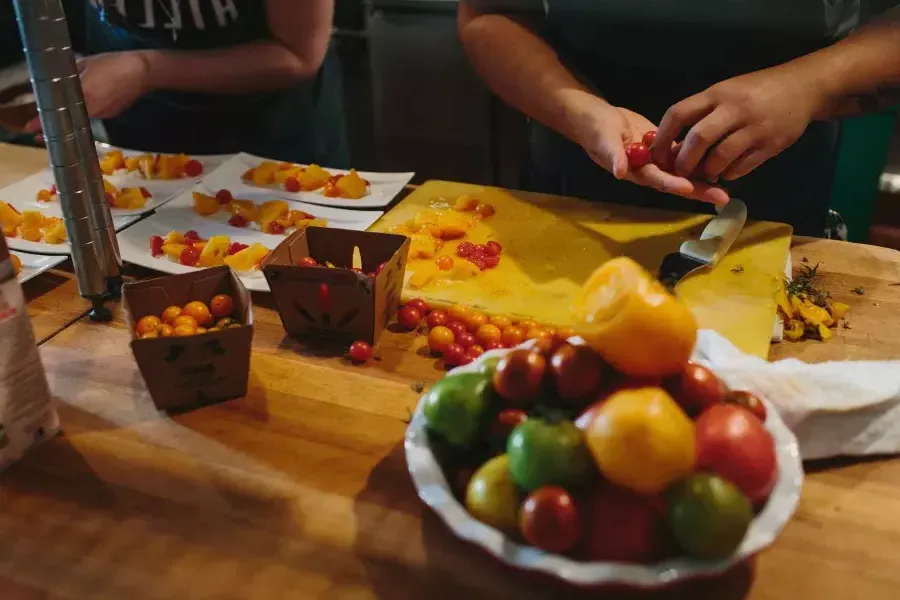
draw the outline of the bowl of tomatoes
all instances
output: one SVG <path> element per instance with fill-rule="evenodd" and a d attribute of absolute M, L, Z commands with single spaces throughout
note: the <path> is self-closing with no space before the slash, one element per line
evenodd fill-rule
<path fill-rule="evenodd" d="M 681 318 L 677 304 L 668 305 L 668 320 L 657 320 L 656 336 L 631 341 L 640 357 L 663 356 L 656 369 L 645 360 L 631 360 L 619 343 L 612 346 L 598 325 L 584 338 L 540 338 L 514 348 L 489 351 L 473 362 L 450 372 L 421 397 L 408 428 L 404 444 L 408 467 L 419 497 L 441 517 L 455 535 L 476 545 L 509 566 L 550 575 L 577 586 L 663 587 L 685 579 L 718 575 L 770 545 L 796 511 L 804 476 L 796 438 L 767 401 L 747 391 L 730 389 L 708 366 L 653 349 L 692 346 L 697 333 L 689 324 L 671 325 Z M 612 333 L 620 339 L 628 313 L 643 314 L 671 301 L 664 299 L 633 308 L 619 301 Z M 644 274 L 609 279 L 619 285 L 626 280 L 645 290 Z M 601 296 L 612 300 L 623 290 L 607 290 Z"/>

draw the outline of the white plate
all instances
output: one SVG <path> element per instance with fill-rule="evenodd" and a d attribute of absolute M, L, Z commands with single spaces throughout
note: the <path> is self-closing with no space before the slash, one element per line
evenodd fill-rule
<path fill-rule="evenodd" d="M 205 175 L 212 172 L 233 156 L 231 155 L 205 156 L 190 155 L 190 157 L 199 161 L 203 164 L 203 175 L 199 178 L 184 178 L 176 180 L 164 180 L 146 179 L 136 173 L 131 173 L 123 169 L 105 178 L 117 188 L 132 187 L 145 187 L 152 195 L 145 206 L 139 209 L 111 209 L 113 216 L 137 214 L 143 214 L 151 211 L 173 198 L 185 190 L 190 188 Z M 146 152 L 121 148 L 102 143 L 96 143 L 98 158 L 113 150 L 121 150 L 126 157 L 144 154 Z"/>
<path fill-rule="evenodd" d="M 681 580 L 720 574 L 757 553 L 772 543 L 793 515 L 799 501 L 803 472 L 797 441 L 771 404 L 766 403 L 767 413 L 766 428 L 774 437 L 780 477 L 764 509 L 757 515 L 738 550 L 730 558 L 714 561 L 701 561 L 683 557 L 677 557 L 649 565 L 606 562 L 580 562 L 561 555 L 548 553 L 512 540 L 499 531 L 473 518 L 456 499 L 429 445 L 424 413 L 424 403 L 420 399 L 406 433 L 404 446 L 409 470 L 420 499 L 434 510 L 455 535 L 482 548 L 502 562 L 517 569 L 540 572 L 582 587 L 617 585 L 640 588 L 657 588 L 667 586 Z M 511 350 L 488 351 L 471 364 L 455 369 L 451 373 L 475 372 L 487 357 L 501 356 Z M 531 347 L 533 340 L 519 347 Z"/>
<path fill-rule="evenodd" d="M 22 261 L 22 269 L 17 276 L 19 283 L 23 283 L 58 265 L 67 260 L 67 256 L 50 256 L 38 255 L 16 252 L 12 252 Z"/>
<path fill-rule="evenodd" d="M 227 235 L 230 239 L 245 244 L 260 243 L 273 250 L 286 236 L 263 233 L 257 229 L 233 227 L 226 222 L 230 215 L 224 211 L 209 217 L 200 216 L 193 211 L 192 193 L 188 190 L 159 209 L 154 214 L 119 234 L 118 239 L 122 260 L 170 274 L 191 272 L 196 269 L 175 262 L 166 257 L 153 257 L 149 252 L 149 238 L 154 235 L 164 236 L 172 230 L 180 231 L 195 230 L 202 238 L 207 239 L 214 235 Z M 288 200 L 294 210 L 302 210 L 315 216 L 327 219 L 329 227 L 363 231 L 373 224 L 383 213 L 379 211 L 352 211 L 306 204 Z M 269 291 L 268 284 L 260 271 L 247 274 L 239 274 L 246 287 L 253 291 Z M 263 190 L 255 189 L 237 198 L 252 200 L 258 203 L 274 198 L 274 194 Z M 204 191 L 203 186 L 197 186 L 198 191 Z"/>
<path fill-rule="evenodd" d="M 62 211 L 58 201 L 42 203 L 36 201 L 36 195 L 39 190 L 49 188 L 53 183 L 53 178 L 49 171 L 38 173 L 0 190 L 0 199 L 10 204 L 21 212 L 27 210 L 39 210 L 45 215 L 63 218 Z M 42 242 L 31 242 L 20 238 L 8 237 L 7 242 L 11 249 L 27 252 L 58 255 L 70 255 L 70 249 L 68 243 L 56 244 L 49 244 Z M 141 219 L 137 214 L 121 216 L 113 214 L 113 222 L 116 232 Z"/>
<path fill-rule="evenodd" d="M 236 155 L 221 165 L 218 169 L 203 177 L 202 183 L 211 190 L 229 189 L 236 197 L 245 195 L 248 190 L 265 190 L 279 197 L 320 205 L 348 208 L 381 208 L 387 206 L 403 189 L 413 177 L 415 173 L 379 173 L 358 171 L 359 175 L 370 182 L 369 194 L 358 200 L 324 197 L 320 191 L 290 193 L 282 188 L 273 188 L 255 186 L 244 182 L 241 177 L 247 170 L 256 166 L 263 161 L 270 160 L 243 153 Z M 334 175 L 347 173 L 350 171 L 322 167 Z"/>

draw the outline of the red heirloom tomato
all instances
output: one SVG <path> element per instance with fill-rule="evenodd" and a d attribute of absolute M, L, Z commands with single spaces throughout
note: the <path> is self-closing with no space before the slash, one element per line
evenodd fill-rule
<path fill-rule="evenodd" d="M 562 400 L 574 407 L 581 407 L 596 398 L 605 382 L 606 364 L 592 349 L 586 346 L 574 346 L 566 344 L 556 350 L 550 361 L 550 367 L 556 387 L 556 391 Z"/>
<path fill-rule="evenodd" d="M 649 563 L 663 558 L 671 547 L 670 537 L 667 530 L 664 511 L 665 505 L 661 498 L 643 496 L 625 489 L 605 484 L 591 491 L 581 504 L 583 519 L 585 524 L 581 547 L 585 559 L 592 561 L 609 561 L 633 563 Z"/>
<path fill-rule="evenodd" d="M 774 440 L 757 417 L 743 407 L 727 404 L 720 404 L 712 407 L 703 412 L 695 423 L 697 458 L 697 469 L 712 472 L 732 483 L 745 494 L 756 507 L 762 504 L 771 492 L 777 480 L 778 470 Z"/>
<path fill-rule="evenodd" d="M 759 397 L 748 391 L 733 391 L 726 394 L 725 403 L 734 404 L 746 408 L 764 423 L 767 417 L 767 410 L 765 405 Z"/>
<path fill-rule="evenodd" d="M 727 389 L 721 380 L 711 371 L 705 367 L 694 363 L 688 363 L 680 373 L 664 380 L 664 386 L 683 409 L 691 416 L 695 416 L 711 406 L 723 403 Z"/>
<path fill-rule="evenodd" d="M 522 505 L 519 514 L 519 525 L 523 536 L 528 543 L 549 552 L 563 553 L 573 548 L 579 540 L 581 532 L 581 521 L 577 506 L 569 493 L 561 487 L 549 486 L 538 489 L 530 494 Z"/>
<path fill-rule="evenodd" d="M 542 355 L 526 350 L 516 350 L 501 358 L 493 377 L 493 384 L 497 393 L 508 402 L 510 406 L 517 407 L 530 406 L 540 395 L 546 370 L 546 361 Z"/>

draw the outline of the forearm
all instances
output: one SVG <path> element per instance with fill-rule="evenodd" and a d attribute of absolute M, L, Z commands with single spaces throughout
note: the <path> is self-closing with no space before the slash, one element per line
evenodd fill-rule
<path fill-rule="evenodd" d="M 893 9 L 838 43 L 794 61 L 805 72 L 810 74 L 809 79 L 822 93 L 821 107 L 815 117 L 819 119 L 839 118 L 880 111 L 900 103 L 900 9 Z"/>
<path fill-rule="evenodd" d="M 508 16 L 500 14 L 480 14 L 469 1 L 463 0 L 459 10 L 459 35 L 475 69 L 492 90 L 506 102 L 525 114 L 578 143 L 585 132 L 585 123 L 589 122 L 584 107 L 596 104 L 597 98 L 563 65 L 555 51 L 527 26 Z"/>
<path fill-rule="evenodd" d="M 149 50 L 141 52 L 147 71 L 146 84 L 149 92 L 162 90 L 227 94 L 241 94 L 282 89 L 315 75 L 321 64 L 321 59 L 305 60 L 279 43 L 271 41 L 261 41 L 228 48 L 204 51 Z"/>

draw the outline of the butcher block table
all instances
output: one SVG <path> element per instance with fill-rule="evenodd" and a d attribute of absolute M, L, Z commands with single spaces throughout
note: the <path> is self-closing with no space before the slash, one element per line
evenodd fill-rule
<path fill-rule="evenodd" d="M 64 432 L 0 475 L 0 597 L 4 600 L 370 599 L 393 600 L 587 598 L 844 599 L 895 600 L 900 578 L 900 460 L 886 459 L 811 464 L 799 510 L 778 541 L 752 564 L 743 565 L 724 576 L 655 593 L 609 592 L 601 596 L 511 572 L 455 537 L 418 501 L 406 470 L 402 444 L 406 422 L 423 389 L 443 375 L 438 362 L 426 353 L 422 336 L 386 332 L 369 364 L 353 367 L 344 358 L 313 351 L 286 337 L 268 295 L 255 296 L 255 333 L 249 394 L 245 398 L 175 416 L 160 415 L 153 407 L 128 347 L 130 337 L 119 305 L 110 324 L 91 323 L 72 280 L 57 285 L 39 284 L 30 296 L 36 322 L 55 302 L 65 313 L 82 315 L 41 343 L 41 352 L 52 387 L 58 396 Z M 776 345 L 772 358 L 799 357 L 810 360 L 897 357 L 900 345 L 900 253 L 872 247 L 820 240 L 796 239 L 793 260 L 819 262 L 824 282 L 836 297 L 851 304 L 851 329 L 838 329 L 834 341 Z M 134 278 L 153 276 L 149 271 L 128 270 Z"/>

